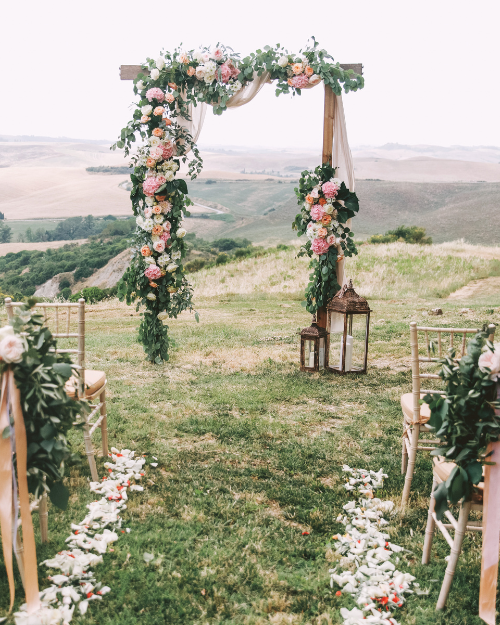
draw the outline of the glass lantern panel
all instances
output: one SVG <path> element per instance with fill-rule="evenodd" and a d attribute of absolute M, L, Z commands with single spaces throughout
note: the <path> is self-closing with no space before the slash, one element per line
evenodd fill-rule
<path fill-rule="evenodd" d="M 319 370 L 323 370 L 325 367 L 325 340 L 324 338 L 320 338 L 319 343 Z"/>
<path fill-rule="evenodd" d="M 347 334 L 345 364 L 344 371 L 364 370 L 366 328 L 366 315 L 359 315 L 347 315 Z M 341 332 L 331 332 L 330 341 L 329 365 L 342 370 L 343 346 L 343 331 Z"/>
<path fill-rule="evenodd" d="M 315 344 L 313 340 L 305 340 L 305 352 L 304 363 L 305 367 L 314 368 L 315 362 Z"/>

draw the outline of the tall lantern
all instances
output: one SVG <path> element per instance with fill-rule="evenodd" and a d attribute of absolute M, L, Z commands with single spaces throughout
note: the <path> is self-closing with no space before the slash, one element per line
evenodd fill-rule
<path fill-rule="evenodd" d="M 307 372 L 317 372 L 328 369 L 328 335 L 327 330 L 318 326 L 316 322 L 316 315 L 314 315 L 312 321 L 311 326 L 306 328 L 301 331 L 301 363 L 300 370 Z"/>
<path fill-rule="evenodd" d="M 366 373 L 367 367 L 370 310 L 367 300 L 356 293 L 351 280 L 327 303 L 327 322 L 329 371 L 340 374 L 353 373 Z"/>

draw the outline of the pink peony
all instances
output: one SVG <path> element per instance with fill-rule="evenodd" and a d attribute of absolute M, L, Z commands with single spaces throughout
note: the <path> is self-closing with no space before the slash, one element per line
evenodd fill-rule
<path fill-rule="evenodd" d="M 309 79 L 306 75 L 302 74 L 295 76 L 292 79 L 292 85 L 296 88 L 301 88 L 299 89 L 306 87 L 309 83 Z"/>
<path fill-rule="evenodd" d="M 311 209 L 311 217 L 316 221 L 321 221 L 322 218 L 325 213 L 322 206 L 318 204 L 315 204 Z"/>
<path fill-rule="evenodd" d="M 335 245 L 336 241 L 335 236 L 332 234 L 326 238 L 326 240 L 329 245 L 330 246 Z"/>
<path fill-rule="evenodd" d="M 150 280 L 155 280 L 161 278 L 162 274 L 160 268 L 156 265 L 151 264 L 148 267 L 144 272 L 144 275 Z"/>
<path fill-rule="evenodd" d="M 158 146 L 150 149 L 150 157 L 157 161 L 162 159 L 164 156 L 162 147 Z"/>
<path fill-rule="evenodd" d="M 166 183 L 166 178 L 164 176 L 160 175 L 158 176 L 157 177 L 157 181 L 159 182 L 159 186 L 161 186 Z"/>
<path fill-rule="evenodd" d="M 166 220 L 163 224 L 163 227 L 165 231 L 170 232 L 171 228 L 171 223 L 167 221 Z"/>
<path fill-rule="evenodd" d="M 337 185 L 331 182 L 327 182 L 322 185 L 322 191 L 326 198 L 335 198 L 338 192 L 339 188 Z"/>
<path fill-rule="evenodd" d="M 153 196 L 157 190 L 164 183 L 159 180 L 163 177 L 148 177 L 143 183 L 143 190 L 146 196 Z"/>
<path fill-rule="evenodd" d="M 162 151 L 163 157 L 164 159 L 168 159 L 172 157 L 174 153 L 174 147 L 172 142 L 170 141 L 167 142 L 161 146 L 160 146 Z"/>
<path fill-rule="evenodd" d="M 236 78 L 240 73 L 240 70 L 237 68 L 233 66 L 231 69 L 231 76 L 232 78 Z"/>
<path fill-rule="evenodd" d="M 165 94 L 164 93 L 161 89 L 157 88 L 150 88 L 146 93 L 146 97 L 150 103 L 153 99 L 156 99 L 159 103 L 163 102 L 165 98 Z"/>
<path fill-rule="evenodd" d="M 487 367 L 490 371 L 490 378 L 494 381 L 500 379 L 500 350 L 497 346 L 498 344 L 495 345 L 496 350 L 493 353 L 489 350 L 483 352 L 479 358 L 478 363 L 480 369 L 484 371 Z"/>
<path fill-rule="evenodd" d="M 161 253 L 165 250 L 165 241 L 161 239 L 158 241 L 157 241 L 153 244 L 153 248 L 156 252 Z"/>
<path fill-rule="evenodd" d="M 160 239 L 165 243 L 170 239 L 171 235 L 170 236 L 170 231 L 166 231 L 161 235 Z"/>
<path fill-rule="evenodd" d="M 230 67 L 225 63 L 220 66 L 221 76 L 222 81 L 223 83 L 227 83 L 231 77 L 232 76 L 232 72 Z"/>
<path fill-rule="evenodd" d="M 223 52 L 221 48 L 216 48 L 213 52 L 213 58 L 216 60 L 222 60 L 223 56 Z"/>
<path fill-rule="evenodd" d="M 312 241 L 311 247 L 314 253 L 318 255 L 318 256 L 327 252 L 329 248 L 329 244 L 328 243 L 325 239 L 317 238 Z"/>

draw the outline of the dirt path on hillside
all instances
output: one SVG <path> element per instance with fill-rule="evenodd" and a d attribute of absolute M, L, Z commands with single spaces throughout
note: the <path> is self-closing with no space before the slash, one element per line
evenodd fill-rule
<path fill-rule="evenodd" d="M 475 280 L 451 294 L 449 295 L 447 299 L 452 300 L 465 300 L 483 296 L 494 295 L 500 293 L 500 277 L 491 277 L 485 279 Z"/>

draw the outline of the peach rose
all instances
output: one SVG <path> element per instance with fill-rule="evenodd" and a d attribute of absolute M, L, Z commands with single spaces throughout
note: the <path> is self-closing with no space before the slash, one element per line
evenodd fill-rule
<path fill-rule="evenodd" d="M 320 198 L 318 201 L 318 203 L 322 206 L 323 206 L 327 203 L 325 198 Z"/>
<path fill-rule="evenodd" d="M 161 116 L 164 112 L 165 111 L 164 107 L 160 106 L 159 106 L 154 109 L 153 114 L 156 116 Z"/>
<path fill-rule="evenodd" d="M 170 88 L 176 91 L 177 89 L 177 85 L 175 83 L 171 82 L 169 82 L 168 85 Z"/>
<path fill-rule="evenodd" d="M 166 199 L 166 195 L 161 195 L 163 196 L 157 195 L 156 198 L 157 201 L 161 203 Z"/>
<path fill-rule="evenodd" d="M 292 69 L 295 75 L 301 74 L 303 70 L 303 66 L 302 63 L 296 63 L 292 65 Z"/>
<path fill-rule="evenodd" d="M 145 257 L 151 256 L 152 254 L 152 252 L 149 246 L 145 245 L 141 248 L 141 254 Z"/>
<path fill-rule="evenodd" d="M 155 136 L 161 138 L 162 136 L 163 138 L 164 132 L 161 128 L 155 128 L 152 134 Z"/>
<path fill-rule="evenodd" d="M 182 52 L 179 56 L 179 61 L 184 64 L 185 64 L 189 63 L 189 59 L 186 53 L 184 52 Z"/>
<path fill-rule="evenodd" d="M 151 168 L 155 167 L 156 163 L 156 162 L 153 158 L 149 157 L 148 157 L 146 163 L 147 167 L 150 168 Z"/>
<path fill-rule="evenodd" d="M 324 238 L 326 237 L 328 233 L 326 229 L 327 228 L 320 228 L 317 233 L 318 235 L 318 237 Z"/>
<path fill-rule="evenodd" d="M 293 86 L 293 84 L 292 79 L 288 79 L 287 83 L 288 83 L 289 86 Z"/>
<path fill-rule="evenodd" d="M 162 213 L 162 209 L 161 206 L 157 205 L 155 205 L 152 210 L 154 214 L 160 214 Z"/>
<path fill-rule="evenodd" d="M 189 67 L 187 71 L 187 75 L 189 76 L 193 76 L 194 75 L 196 71 L 194 67 Z"/>
<path fill-rule="evenodd" d="M 140 121 L 141 121 L 142 124 L 144 124 L 150 121 L 151 118 L 147 116 L 142 116 Z"/>
<path fill-rule="evenodd" d="M 172 103 L 174 101 L 174 97 L 171 93 L 167 93 L 165 97 L 165 99 L 168 103 Z"/>
<path fill-rule="evenodd" d="M 164 122 L 166 126 L 170 126 L 172 123 L 172 121 L 168 118 L 163 118 L 163 122 Z"/>
<path fill-rule="evenodd" d="M 155 225 L 152 230 L 152 235 L 156 236 L 160 236 L 163 232 L 163 226 L 161 225 Z"/>
<path fill-rule="evenodd" d="M 152 288 L 157 288 L 158 286 L 158 284 L 154 282 L 150 281 L 149 284 Z"/>
<path fill-rule="evenodd" d="M 327 214 L 324 214 L 322 218 L 321 223 L 326 226 L 330 224 L 331 220 L 331 216 Z"/>
<path fill-rule="evenodd" d="M 306 202 L 310 204 L 314 204 L 314 199 L 311 195 L 307 195 L 305 199 Z"/>
<path fill-rule="evenodd" d="M 307 66 L 305 70 L 305 72 L 306 76 L 310 77 L 311 76 L 314 74 L 314 70 L 309 66 Z"/>

